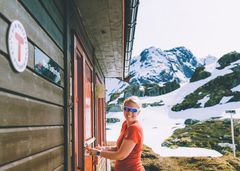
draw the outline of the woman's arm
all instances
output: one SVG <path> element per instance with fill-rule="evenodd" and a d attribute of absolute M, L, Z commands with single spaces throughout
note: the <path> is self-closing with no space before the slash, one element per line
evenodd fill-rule
<path fill-rule="evenodd" d="M 116 151 L 102 150 L 101 150 L 94 148 L 87 148 L 87 150 L 88 150 L 90 154 L 95 155 L 96 155 L 97 151 L 100 151 L 100 156 L 106 158 L 113 160 L 122 160 L 126 158 L 131 152 L 135 146 L 137 144 L 132 140 L 128 140 L 124 139 L 119 149 L 116 148 Z"/>
<path fill-rule="evenodd" d="M 102 151 L 104 150 L 105 151 L 117 151 L 117 146 L 116 145 L 114 146 L 101 146 L 98 144 L 95 148 Z"/>
<path fill-rule="evenodd" d="M 117 151 L 117 146 L 102 146 L 104 147 L 100 149 L 102 150 L 107 151 Z"/>

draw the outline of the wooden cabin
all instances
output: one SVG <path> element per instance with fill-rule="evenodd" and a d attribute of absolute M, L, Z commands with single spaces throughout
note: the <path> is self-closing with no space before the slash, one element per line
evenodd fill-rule
<path fill-rule="evenodd" d="M 109 161 L 101 157 L 97 161 L 87 154 L 84 147 L 88 145 L 106 144 L 104 83 L 106 77 L 117 77 L 123 79 L 127 76 L 131 57 L 139 0 L 0 0 L 0 7 L 0 171 L 49 171 L 72 170 L 76 171 L 109 170 Z"/>

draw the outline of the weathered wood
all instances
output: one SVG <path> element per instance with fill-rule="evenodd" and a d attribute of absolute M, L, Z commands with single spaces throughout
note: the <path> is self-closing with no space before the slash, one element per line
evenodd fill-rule
<path fill-rule="evenodd" d="M 63 87 L 64 87 L 64 74 L 63 70 L 58 71 L 61 73 L 61 82 L 60 86 Z"/>
<path fill-rule="evenodd" d="M 73 152 L 72 149 L 73 151 L 72 146 L 72 142 L 69 142 L 68 145 L 68 166 L 69 168 L 68 169 L 69 171 L 73 169 L 71 169 L 72 166 L 72 161 L 73 163 L 72 159 L 73 161 L 73 155 L 72 157 Z"/>
<path fill-rule="evenodd" d="M 62 34 L 53 21 L 45 9 L 44 9 L 39 0 L 22 0 L 21 2 L 23 3 L 34 17 L 40 24 L 51 36 L 55 41 L 62 50 L 63 48 L 63 36 Z"/>
<path fill-rule="evenodd" d="M 63 33 L 64 32 L 63 27 L 63 15 L 61 15 L 60 11 L 59 11 L 57 6 L 54 4 L 53 0 L 48 1 L 44 0 L 41 0 L 41 2 L 47 10 L 47 11 L 51 16 L 59 29 L 60 29 L 61 33 Z M 62 5 L 64 4 L 60 4 L 58 5 Z"/>
<path fill-rule="evenodd" d="M 69 154 L 71 158 L 72 156 L 72 149 L 73 151 L 72 146 L 72 142 L 73 141 L 69 142 L 68 146 L 69 144 Z"/>
<path fill-rule="evenodd" d="M 72 111 L 73 113 L 72 109 L 70 109 L 69 116 L 69 124 L 72 125 Z"/>
<path fill-rule="evenodd" d="M 23 158 L 54 147 L 61 145 L 64 141 L 63 128 L 62 126 L 54 126 L 52 127 L 39 127 L 17 128 L 5 128 L 0 129 L 0 165 L 9 162 Z"/>
<path fill-rule="evenodd" d="M 34 47 L 31 42 L 28 42 L 28 47 L 29 51 L 28 56 L 28 62 L 27 66 L 33 69 L 34 69 Z"/>
<path fill-rule="evenodd" d="M 64 0 L 54 0 L 52 1 L 56 4 L 57 8 L 63 17 L 64 13 Z"/>
<path fill-rule="evenodd" d="M 72 133 L 73 126 L 71 124 L 69 127 L 69 142 L 72 141 L 72 135 L 73 131 Z"/>
<path fill-rule="evenodd" d="M 63 167 L 64 157 L 64 150 L 63 146 L 58 147 L 54 148 L 51 149 L 38 154 L 32 155 L 34 156 L 28 157 L 23 159 L 9 164 L 2 167 L 0 167 L 0 171 L 48 171 L 52 170 L 56 168 L 61 170 Z"/>
<path fill-rule="evenodd" d="M 68 141 L 69 143 L 72 139 L 72 125 L 73 127 L 72 122 L 72 111 L 70 108 L 69 115 L 69 121 L 68 125 L 69 131 L 68 130 L 69 136 L 69 140 Z"/>
<path fill-rule="evenodd" d="M 57 168 L 53 170 L 55 171 L 63 171 L 64 170 L 64 166 L 62 165 Z M 71 165 L 70 164 L 70 166 L 71 166 Z M 70 170 L 69 169 L 69 171 L 70 171 Z"/>
<path fill-rule="evenodd" d="M 24 94 L 41 99 L 61 105 L 63 105 L 63 89 L 38 76 L 27 69 L 23 72 L 22 73 L 18 73 L 14 72 L 10 65 L 10 62 L 5 57 L 0 54 L 0 76 L 1 74 L 0 81 L 0 87 L 3 88 L 16 92 Z"/>
<path fill-rule="evenodd" d="M 57 63 L 63 68 L 64 68 L 64 64 L 63 53 L 53 41 L 46 33 L 29 14 L 19 2 L 14 0 L 3 0 L 5 1 L 0 1 L 0 8 L 1 14 L 5 16 L 11 21 L 18 19 L 23 25 L 26 31 L 28 38 L 30 39 L 41 49 Z M 5 34 L 4 37 L 6 36 Z"/>
<path fill-rule="evenodd" d="M 8 25 L 0 16 L 0 47 L 3 52 L 7 53 L 7 46 L 6 41 L 7 43 L 6 39 L 7 41 L 7 33 Z"/>
<path fill-rule="evenodd" d="M 0 91 L 0 127 L 26 126 L 37 125 L 63 125 L 64 123 L 64 118 L 63 120 L 64 114 L 63 107 L 61 107 L 41 102 L 27 98 L 25 98 Z"/>

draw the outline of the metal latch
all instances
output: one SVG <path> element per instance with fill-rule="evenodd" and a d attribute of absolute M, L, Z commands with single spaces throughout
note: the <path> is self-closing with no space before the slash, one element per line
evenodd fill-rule
<path fill-rule="evenodd" d="M 84 142 L 84 146 L 85 148 L 92 144 L 95 140 L 97 138 L 94 137 Z"/>

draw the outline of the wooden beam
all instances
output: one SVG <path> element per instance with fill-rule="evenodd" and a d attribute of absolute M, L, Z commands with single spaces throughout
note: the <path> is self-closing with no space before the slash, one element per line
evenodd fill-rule
<path fill-rule="evenodd" d="M 63 89 L 38 76 L 27 69 L 24 72 L 20 73 L 16 73 L 11 67 L 9 60 L 7 60 L 4 56 L 0 54 L 0 71 L 1 75 L 0 80 L 0 87 L 8 90 L 23 94 L 37 98 L 54 103 L 61 105 L 63 105 Z"/>
<path fill-rule="evenodd" d="M 54 147 L 62 145 L 64 140 L 63 133 L 63 127 L 61 126 L 54 126 L 52 127 L 39 127 L 17 128 L 5 128 L 0 129 L 0 165 L 2 165 L 9 162 L 21 159 L 28 156 L 47 150 Z"/>
<path fill-rule="evenodd" d="M 49 125 L 63 125 L 63 108 L 58 106 L 53 105 L 46 103 L 41 102 L 27 98 L 25 98 L 0 91 L 0 127 L 6 127 L 27 126 Z"/>
<path fill-rule="evenodd" d="M 6 165 L 0 168 L 1 171 L 25 171 L 43 171 L 52 170 L 56 169 L 57 171 L 62 170 L 63 160 L 64 152 L 63 146 L 59 146 L 61 147 L 56 147 L 52 149 L 34 155 L 23 159 Z"/>

